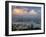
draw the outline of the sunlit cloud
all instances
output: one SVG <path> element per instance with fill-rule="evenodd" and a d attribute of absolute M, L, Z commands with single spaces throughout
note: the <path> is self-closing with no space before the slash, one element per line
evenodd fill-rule
<path fill-rule="evenodd" d="M 24 14 L 23 11 L 23 9 L 17 8 L 13 10 L 13 15 L 20 15 Z"/>
<path fill-rule="evenodd" d="M 15 8 L 13 11 L 13 15 L 26 15 L 27 14 L 27 10 L 26 10 L 23 8 Z"/>
<path fill-rule="evenodd" d="M 37 12 L 36 11 L 32 9 L 33 10 L 29 10 L 29 13 L 27 8 L 16 8 L 14 9 L 13 10 L 13 15 L 32 15 L 33 16 L 37 15 Z"/>

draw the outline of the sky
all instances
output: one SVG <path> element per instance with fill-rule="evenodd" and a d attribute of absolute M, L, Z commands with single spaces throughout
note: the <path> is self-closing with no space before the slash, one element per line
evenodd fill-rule
<path fill-rule="evenodd" d="M 20 16 L 31 15 L 33 16 L 40 15 L 41 15 L 41 7 L 35 7 L 23 6 L 12 6 L 12 10 L 13 16 L 17 16 L 15 15 Z"/>

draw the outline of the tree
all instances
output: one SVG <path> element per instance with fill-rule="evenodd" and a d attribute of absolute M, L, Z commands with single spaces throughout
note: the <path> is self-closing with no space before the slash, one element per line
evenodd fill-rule
<path fill-rule="evenodd" d="M 31 24 L 31 29 L 33 29 L 33 24 Z"/>

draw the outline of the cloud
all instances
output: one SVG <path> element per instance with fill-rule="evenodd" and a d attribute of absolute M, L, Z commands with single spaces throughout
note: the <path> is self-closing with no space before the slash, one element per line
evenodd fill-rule
<path fill-rule="evenodd" d="M 28 11 L 28 9 L 26 8 L 17 8 L 13 10 L 13 15 L 23 15 L 21 16 L 26 15 L 30 15 L 34 16 L 37 15 L 37 12 L 34 10 L 33 9 Z"/>
<path fill-rule="evenodd" d="M 29 15 L 33 15 L 33 16 L 37 15 L 37 12 L 35 10 L 31 10 L 29 13 Z"/>
<path fill-rule="evenodd" d="M 23 9 L 19 8 L 17 8 L 13 10 L 13 15 L 20 15 L 24 14 L 23 11 Z"/>

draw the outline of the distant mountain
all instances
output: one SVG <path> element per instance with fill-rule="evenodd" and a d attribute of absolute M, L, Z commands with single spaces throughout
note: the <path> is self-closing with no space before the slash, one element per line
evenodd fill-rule
<path fill-rule="evenodd" d="M 31 22 L 32 21 L 37 23 L 41 23 L 41 19 L 40 16 L 13 16 L 12 18 L 12 22 Z"/>

